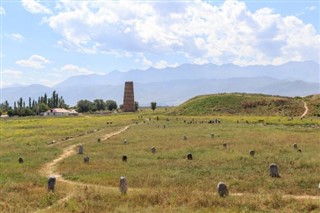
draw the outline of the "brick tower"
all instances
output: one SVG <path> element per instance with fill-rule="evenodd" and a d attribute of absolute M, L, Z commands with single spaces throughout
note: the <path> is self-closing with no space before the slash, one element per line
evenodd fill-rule
<path fill-rule="evenodd" d="M 135 108 L 134 93 L 133 82 L 125 82 L 124 94 L 123 107 L 123 112 L 134 112 L 136 111 Z"/>

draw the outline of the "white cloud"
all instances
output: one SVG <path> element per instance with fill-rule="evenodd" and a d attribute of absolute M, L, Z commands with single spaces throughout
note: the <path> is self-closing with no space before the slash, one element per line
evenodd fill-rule
<path fill-rule="evenodd" d="M 5 15 L 6 13 L 5 9 L 2 7 L 0 7 L 0 15 Z"/>
<path fill-rule="evenodd" d="M 44 67 L 45 64 L 50 64 L 51 62 L 49 60 L 42 56 L 37 55 L 33 55 L 28 59 L 24 60 L 20 60 L 15 63 L 17 64 L 24 67 L 29 67 L 37 69 L 45 68 Z"/>
<path fill-rule="evenodd" d="M 52 14 L 51 10 L 42 5 L 38 2 L 34 0 L 21 0 L 22 4 L 23 7 L 29 12 L 34 14 L 38 13 L 45 14 Z"/>
<path fill-rule="evenodd" d="M 17 33 L 13 33 L 9 36 L 12 40 L 17 41 L 23 41 L 24 39 L 24 38 L 21 34 Z"/>
<path fill-rule="evenodd" d="M 144 59 L 143 57 L 142 62 L 143 67 L 147 68 L 152 66 L 153 63 L 151 63 L 153 62 L 145 58 Z"/>
<path fill-rule="evenodd" d="M 317 7 L 315 6 L 309 6 L 311 7 L 306 7 L 306 10 L 313 11 L 317 9 Z"/>
<path fill-rule="evenodd" d="M 86 68 L 77 66 L 72 64 L 68 64 L 64 66 L 61 69 L 61 71 L 68 71 L 84 74 L 88 74 L 93 73 L 93 72 Z"/>
<path fill-rule="evenodd" d="M 2 73 L 3 75 L 3 77 L 10 78 L 10 79 L 13 78 L 21 78 L 22 76 L 22 72 L 17 70 L 8 69 L 4 69 Z"/>
<path fill-rule="evenodd" d="M 59 3 L 59 13 L 43 20 L 56 32 L 60 34 L 63 38 L 59 45 L 70 51 L 77 51 L 89 54 L 111 54 L 123 57 L 123 53 L 129 53 L 133 54 L 146 53 L 161 55 L 172 55 L 177 54 L 182 55 L 192 62 L 197 63 L 234 63 L 243 65 L 248 64 L 278 64 L 297 59 L 318 61 L 320 49 L 320 38 L 313 25 L 303 23 L 298 17 L 290 16 L 283 16 L 268 8 L 263 8 L 256 11 L 250 11 L 244 2 L 236 1 L 226 1 L 220 5 L 200 1 L 175 3 L 175 7 L 168 7 L 169 3 L 137 2 L 119 1 L 115 2 L 91 1 L 72 2 L 66 1 Z M 140 61 L 145 67 L 152 65 L 151 61 L 142 57 Z M 162 67 L 164 63 L 157 62 L 155 66 Z"/>
<path fill-rule="evenodd" d="M 173 64 L 169 64 L 168 62 L 164 60 L 160 60 L 160 61 L 155 63 L 153 67 L 157 68 L 158 69 L 162 69 L 168 67 L 176 67 L 180 64 L 177 63 Z"/>

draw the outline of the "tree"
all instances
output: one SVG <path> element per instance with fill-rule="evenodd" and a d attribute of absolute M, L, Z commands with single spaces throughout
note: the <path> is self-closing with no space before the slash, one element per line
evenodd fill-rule
<path fill-rule="evenodd" d="M 58 108 L 68 108 L 68 105 L 66 105 L 64 100 L 62 96 L 58 99 Z"/>
<path fill-rule="evenodd" d="M 82 113 L 83 112 L 89 112 L 87 111 L 92 110 L 93 103 L 87 100 L 80 100 L 79 102 L 78 100 L 77 106 L 78 112 Z"/>
<path fill-rule="evenodd" d="M 157 103 L 155 102 L 151 102 L 151 109 L 154 111 L 156 108 Z"/>
<path fill-rule="evenodd" d="M 135 102 L 135 110 L 137 111 L 139 108 L 139 104 L 136 100 Z"/>
<path fill-rule="evenodd" d="M 96 110 L 100 111 L 101 110 L 105 110 L 106 108 L 106 106 L 105 102 L 101 99 L 95 99 L 93 102 L 95 106 Z"/>
<path fill-rule="evenodd" d="M 49 109 L 48 105 L 47 105 L 44 103 L 38 103 L 37 107 L 36 105 L 37 110 L 37 114 L 48 111 Z"/>
<path fill-rule="evenodd" d="M 116 110 L 118 107 L 117 103 L 115 102 L 117 101 L 111 100 L 106 100 L 106 107 L 109 111 Z"/>
<path fill-rule="evenodd" d="M 7 112 L 11 107 L 10 108 L 9 104 L 7 100 L 5 102 L 0 105 L 0 109 L 4 112 Z"/>
<path fill-rule="evenodd" d="M 45 104 L 48 104 L 47 94 L 45 92 L 43 100 Z"/>

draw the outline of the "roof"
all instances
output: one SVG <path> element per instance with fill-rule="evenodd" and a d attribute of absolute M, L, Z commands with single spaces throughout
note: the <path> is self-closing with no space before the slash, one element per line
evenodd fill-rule
<path fill-rule="evenodd" d="M 69 113 L 69 110 L 67 110 L 63 108 L 55 108 L 48 111 L 49 112 L 62 113 Z"/>
<path fill-rule="evenodd" d="M 72 114 L 77 113 L 79 113 L 73 109 L 69 110 L 67 110 L 63 108 L 54 108 L 49 110 L 45 113 L 74 113 Z"/>

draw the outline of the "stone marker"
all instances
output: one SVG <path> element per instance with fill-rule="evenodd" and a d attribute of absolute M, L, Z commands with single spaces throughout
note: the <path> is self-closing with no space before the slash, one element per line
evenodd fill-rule
<path fill-rule="evenodd" d="M 127 140 L 125 138 L 124 143 L 125 144 L 127 144 Z"/>
<path fill-rule="evenodd" d="M 19 163 L 23 163 L 24 161 L 22 157 L 19 157 L 18 161 Z"/>
<path fill-rule="evenodd" d="M 122 155 L 122 160 L 123 162 L 127 162 L 127 156 L 125 154 L 123 157 Z"/>
<path fill-rule="evenodd" d="M 212 132 L 211 134 L 211 138 L 214 138 L 214 134 Z"/>
<path fill-rule="evenodd" d="M 303 150 L 299 149 L 296 151 L 302 153 L 302 151 Z"/>
<path fill-rule="evenodd" d="M 187 136 L 185 136 L 184 135 L 183 140 L 187 140 Z"/>
<path fill-rule="evenodd" d="M 156 149 L 157 148 L 153 147 L 152 146 L 151 151 L 153 154 L 156 153 Z"/>
<path fill-rule="evenodd" d="M 294 142 L 293 147 L 294 149 L 298 149 L 298 145 L 295 143 Z"/>
<path fill-rule="evenodd" d="M 193 157 L 191 153 L 188 153 L 187 156 L 188 161 L 189 160 L 193 160 Z"/>
<path fill-rule="evenodd" d="M 278 170 L 278 166 L 276 164 L 272 163 L 273 164 L 270 164 L 269 168 L 269 172 L 271 177 L 275 177 L 279 178 L 280 176 Z"/>
<path fill-rule="evenodd" d="M 223 146 L 226 150 L 228 147 L 229 146 L 225 143 L 224 142 Z"/>
<path fill-rule="evenodd" d="M 78 154 L 83 154 L 83 147 L 84 146 L 80 145 L 79 146 Z"/>
<path fill-rule="evenodd" d="M 228 189 L 225 183 L 221 182 L 219 182 L 217 186 L 218 193 L 221 197 L 225 197 L 228 196 L 229 192 L 228 193 Z"/>
<path fill-rule="evenodd" d="M 50 191 L 54 192 L 55 185 L 56 181 L 56 178 L 54 177 L 50 177 L 48 180 L 48 191 Z"/>
<path fill-rule="evenodd" d="M 126 194 L 127 192 L 127 185 L 126 178 L 123 176 L 121 176 L 120 179 L 120 188 L 119 186 L 120 190 L 120 191 L 122 194 Z"/>
<path fill-rule="evenodd" d="M 255 154 L 255 151 L 254 150 L 250 150 L 250 154 L 253 158 Z"/>
<path fill-rule="evenodd" d="M 84 159 L 84 163 L 89 163 L 89 157 L 87 155 Z"/>
<path fill-rule="evenodd" d="M 99 138 L 98 137 L 97 142 L 100 142 L 102 140 Z"/>

